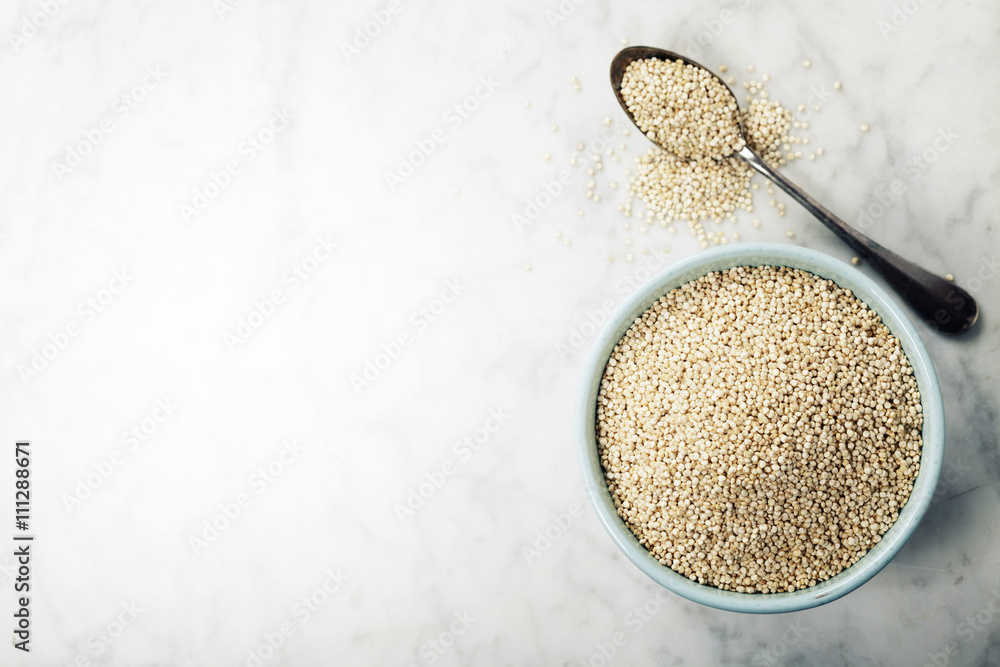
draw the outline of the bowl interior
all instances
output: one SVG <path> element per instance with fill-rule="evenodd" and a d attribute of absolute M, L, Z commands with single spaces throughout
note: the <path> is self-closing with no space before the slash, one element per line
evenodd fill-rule
<path fill-rule="evenodd" d="M 586 363 L 577 417 L 579 464 L 591 499 L 606 530 L 625 555 L 647 575 L 670 590 L 690 600 L 724 610 L 755 613 L 775 613 L 801 610 L 831 602 L 870 580 L 902 548 L 930 504 L 942 466 L 944 437 L 944 414 L 939 384 L 926 348 L 903 309 L 879 286 L 855 268 L 825 254 L 791 245 L 759 243 L 723 247 L 706 251 L 672 266 L 647 282 L 620 307 L 603 329 Z M 751 594 L 726 591 L 694 582 L 658 562 L 641 544 L 618 515 L 606 485 L 596 443 L 596 402 L 602 376 L 612 350 L 634 321 L 660 297 L 677 287 L 712 272 L 736 266 L 785 266 L 810 272 L 845 287 L 877 313 L 900 343 L 911 364 L 921 397 L 923 416 L 921 465 L 911 495 L 895 522 L 878 543 L 855 564 L 831 578 L 812 587 L 789 593 Z"/>

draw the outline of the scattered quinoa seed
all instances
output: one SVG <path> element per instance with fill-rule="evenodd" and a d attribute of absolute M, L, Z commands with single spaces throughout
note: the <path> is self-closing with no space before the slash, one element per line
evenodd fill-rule
<path fill-rule="evenodd" d="M 862 132 L 866 132 L 869 131 L 870 128 L 868 124 L 863 124 L 859 127 Z"/>
<path fill-rule="evenodd" d="M 623 77 L 620 92 L 630 114 L 646 136 L 668 151 L 655 146 L 636 159 L 635 173 L 627 169 L 629 204 L 618 206 L 625 217 L 632 217 L 631 197 L 640 198 L 646 211 L 635 210 L 636 215 L 665 227 L 678 220 L 687 220 L 689 232 L 703 248 L 730 242 L 724 234 L 706 233 L 705 226 L 710 218 L 720 224 L 725 218 L 735 222 L 738 209 L 753 213 L 753 191 L 761 189 L 753 170 L 733 154 L 745 143 L 772 166 L 779 167 L 806 156 L 795 144 L 809 144 L 808 138 L 795 136 L 793 128 L 807 128 L 809 123 L 795 121 L 791 111 L 769 97 L 764 86 L 772 77 L 763 73 L 758 80 L 744 82 L 743 87 L 750 93 L 747 106 L 740 110 L 730 91 L 712 73 L 679 61 L 647 59 L 631 62 Z M 822 149 L 808 155 L 810 160 L 822 154 Z M 595 155 L 595 170 L 604 168 Z M 727 66 L 720 66 L 718 72 L 728 72 Z M 767 194 L 774 195 L 768 182 Z M 784 204 L 777 213 L 784 216 Z M 608 150 L 614 161 L 619 157 Z"/>
<path fill-rule="evenodd" d="M 811 61 L 807 59 L 803 63 L 803 67 L 808 68 L 811 66 Z"/>
<path fill-rule="evenodd" d="M 855 256 L 851 258 L 851 263 L 854 265 L 858 265 L 860 261 L 859 257 Z"/>
<path fill-rule="evenodd" d="M 949 273 L 945 275 L 945 279 L 950 282 L 954 282 L 954 278 L 953 274 Z"/>

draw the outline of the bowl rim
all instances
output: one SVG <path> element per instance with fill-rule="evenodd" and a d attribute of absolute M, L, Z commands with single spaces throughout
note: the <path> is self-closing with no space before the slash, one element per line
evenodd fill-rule
<path fill-rule="evenodd" d="M 702 251 L 663 270 L 642 284 L 609 318 L 584 363 L 576 416 L 577 459 L 587 492 L 601 522 L 613 541 L 632 563 L 660 585 L 689 600 L 722 610 L 749 613 L 781 613 L 803 610 L 832 602 L 864 584 L 881 571 L 906 543 L 931 503 L 942 467 L 944 450 L 944 412 L 940 386 L 929 354 L 913 324 L 900 305 L 879 285 L 855 268 L 835 258 L 815 250 L 779 243 L 745 243 Z M 596 444 L 596 399 L 602 376 L 611 352 L 638 315 L 648 309 L 659 297 L 679 286 L 711 272 L 739 266 L 764 266 L 786 266 L 808 271 L 848 289 L 879 315 L 883 322 L 898 339 L 915 373 L 924 418 L 920 469 L 909 498 L 896 521 L 877 544 L 858 561 L 826 581 L 799 591 L 763 594 L 726 591 L 692 581 L 656 561 L 618 515 L 605 482 Z"/>

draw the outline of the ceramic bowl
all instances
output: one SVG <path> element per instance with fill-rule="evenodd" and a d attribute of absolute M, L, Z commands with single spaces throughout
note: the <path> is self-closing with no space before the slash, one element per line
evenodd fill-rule
<path fill-rule="evenodd" d="M 907 541 L 929 506 L 938 481 L 944 453 L 944 413 L 940 387 L 929 355 L 905 310 L 886 291 L 852 266 L 822 253 L 792 245 L 757 243 L 721 247 L 700 253 L 666 269 L 643 285 L 610 317 L 586 361 L 576 418 L 578 460 L 588 493 L 604 527 L 618 547 L 641 571 L 669 590 L 688 599 L 718 609 L 750 613 L 776 613 L 802 610 L 831 602 L 861 586 L 886 566 Z M 617 513 L 605 480 L 597 449 L 595 429 L 597 395 L 606 364 L 613 349 L 637 317 L 663 295 L 684 284 L 709 273 L 738 266 L 786 266 L 810 272 L 849 289 L 879 315 L 890 331 L 899 339 L 913 369 L 921 396 L 923 417 L 921 465 L 910 496 L 898 518 L 878 543 L 853 565 L 827 580 L 800 591 L 768 594 L 731 592 L 694 582 L 661 564 L 643 547 Z"/>

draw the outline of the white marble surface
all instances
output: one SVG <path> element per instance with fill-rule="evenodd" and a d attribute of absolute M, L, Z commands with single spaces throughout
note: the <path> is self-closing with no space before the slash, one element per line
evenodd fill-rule
<path fill-rule="evenodd" d="M 998 665 L 1000 659 L 1000 542 L 1000 455 L 997 444 L 998 241 L 1000 119 L 1000 10 L 993 2 L 606 2 L 255 2 L 50 2 L 51 19 L 34 0 L 2 4 L 0 58 L 0 283 L 3 287 L 0 422 L 5 447 L 29 437 L 34 451 L 32 653 L 3 648 L 2 665 L 853 665 Z M 669 263 L 700 250 L 685 232 L 624 230 L 610 185 L 645 147 L 642 137 L 616 135 L 626 125 L 607 84 L 607 67 L 622 39 L 676 49 L 745 77 L 748 63 L 772 75 L 771 94 L 791 106 L 824 96 L 805 133 L 826 155 L 787 167 L 789 176 L 851 221 L 896 177 L 906 187 L 868 230 L 877 240 L 938 272 L 951 272 L 982 301 L 977 332 L 955 341 L 922 329 L 943 383 L 949 421 L 945 481 L 923 524 L 893 563 L 863 588 L 827 606 L 795 615 L 752 617 L 707 609 L 663 592 L 620 555 L 581 494 L 571 420 L 582 359 L 594 336 L 573 337 L 604 302 L 621 303 L 648 249 L 670 245 Z M 847 259 L 850 252 L 792 203 L 781 220 L 758 193 L 758 211 L 733 227 L 744 239 L 794 242 Z M 606 156 L 596 203 L 584 198 L 586 175 L 569 163 L 578 143 L 599 139 L 610 116 L 618 164 Z M 568 185 L 521 234 L 511 220 L 564 169 Z M 13 537 L 13 456 L 0 463 L 2 541 Z M 428 140 L 435 151 L 392 189 L 384 174 Z M 0 556 L 0 610 L 12 627 L 14 559 Z M 377 35 L 355 53 L 341 46 L 388 7 Z M 36 376 L 21 372 L 45 349 L 50 357 Z M 411 514 L 401 512 L 412 492 L 428 496 Z M 915 169 L 909 158 L 925 154 L 934 161 Z M 262 325 L 240 330 L 241 317 Z"/>

